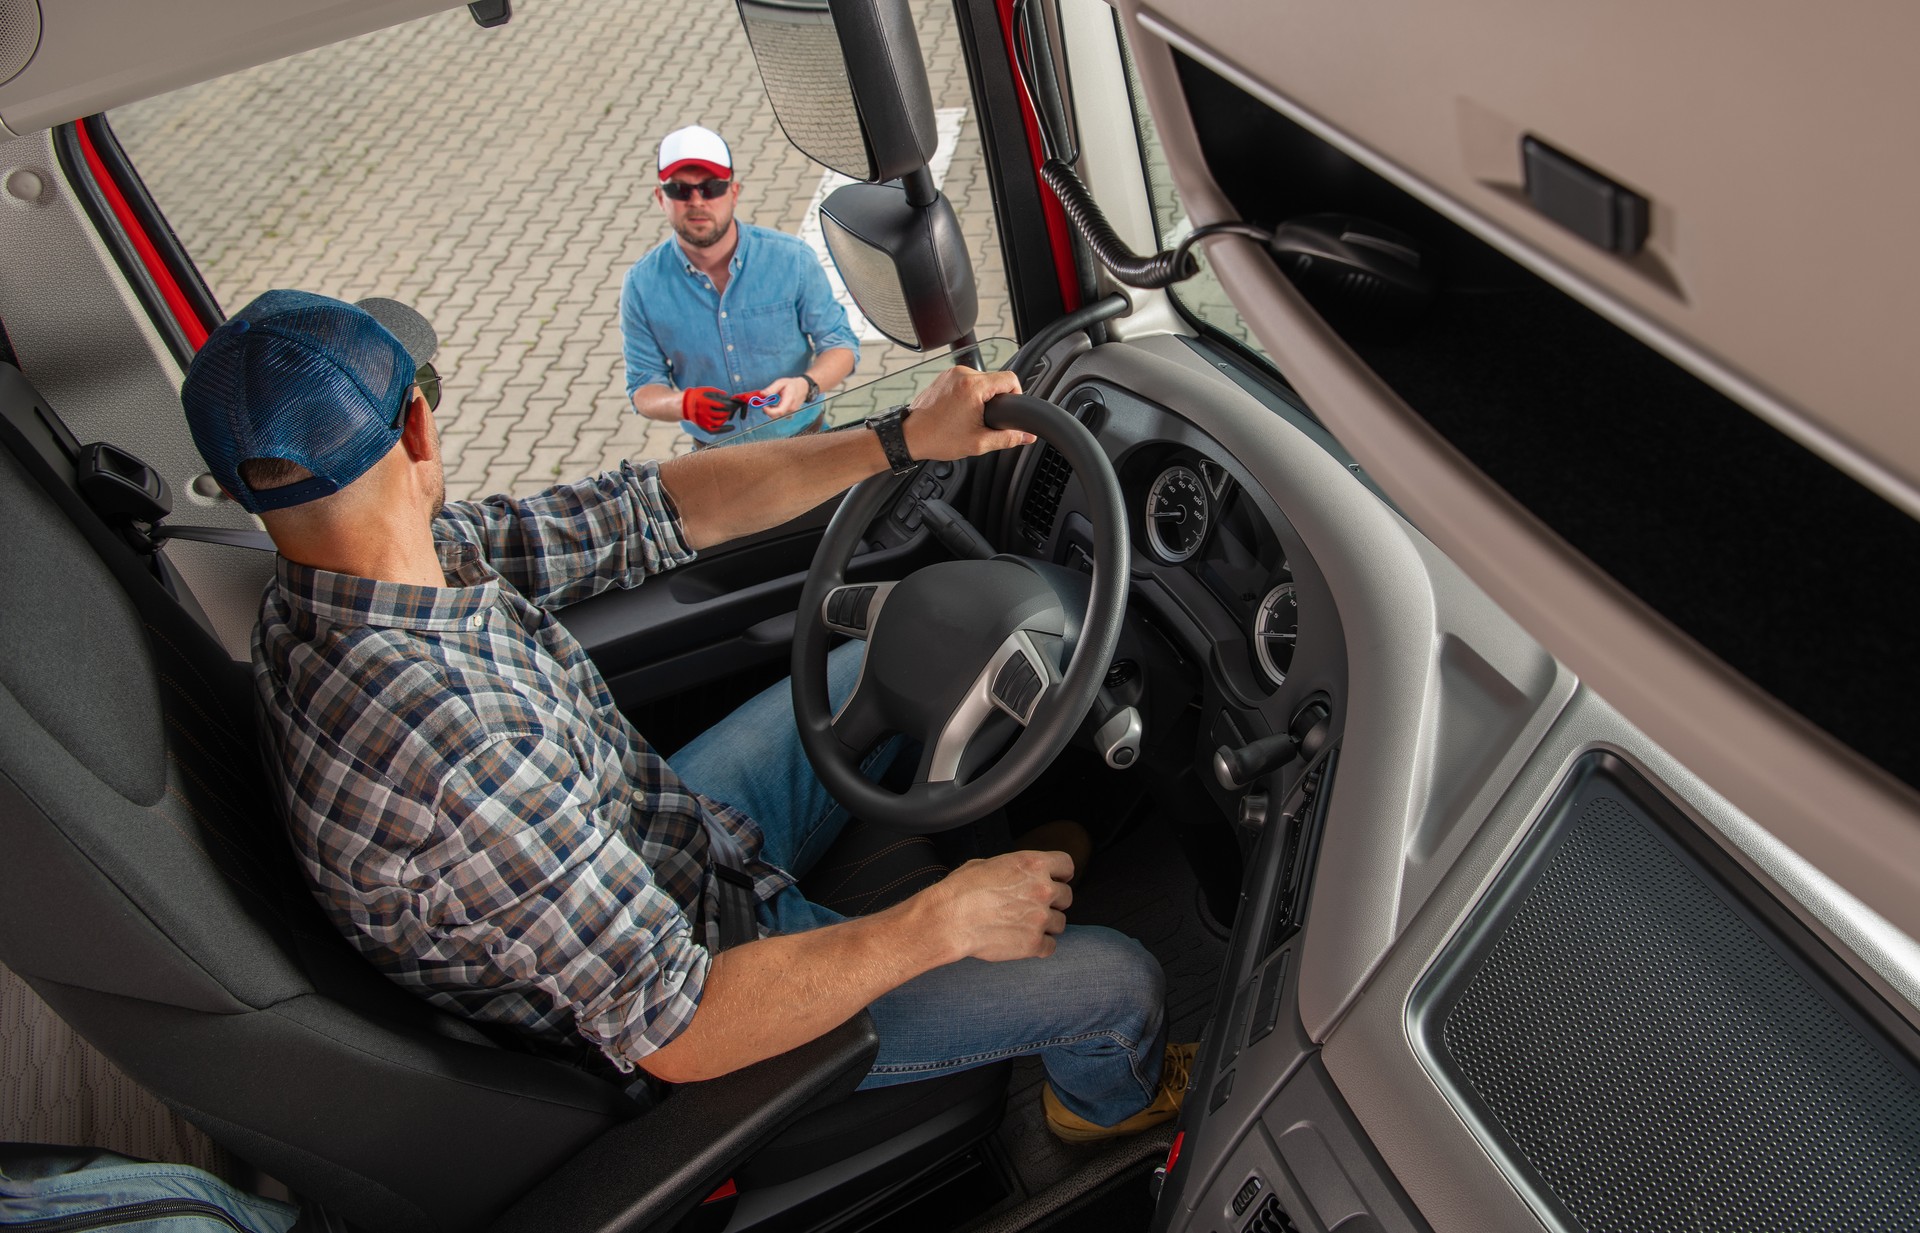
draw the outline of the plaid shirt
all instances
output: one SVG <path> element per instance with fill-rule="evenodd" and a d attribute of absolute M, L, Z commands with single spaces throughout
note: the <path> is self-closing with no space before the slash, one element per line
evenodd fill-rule
<path fill-rule="evenodd" d="M 791 883 L 787 874 L 759 860 L 760 831 L 738 810 L 692 793 L 624 717 L 582 646 L 547 610 L 691 561 L 677 513 L 650 462 L 525 498 L 449 504 L 433 526 L 447 587 L 377 582 L 279 560 L 252 644 L 254 672 L 299 858 L 320 902 L 354 945 L 391 977 L 451 1011 L 561 1041 L 575 1032 L 623 1069 L 672 1040 L 695 1012 L 709 967 L 701 904 L 709 825 L 726 828 L 744 848 L 762 900 Z"/>

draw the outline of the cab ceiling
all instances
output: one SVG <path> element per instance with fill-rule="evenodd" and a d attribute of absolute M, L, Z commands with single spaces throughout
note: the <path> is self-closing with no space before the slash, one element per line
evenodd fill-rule
<path fill-rule="evenodd" d="M 7 10 L 6 37 L 38 40 L 24 66 L 0 83 L 0 138 L 34 132 L 88 115 L 460 5 L 442 0 L 0 0 Z M 18 63 L 19 55 L 0 55 L 0 63 Z"/>
<path fill-rule="evenodd" d="M 1381 0 L 1366 4 L 1253 0 L 1139 0 L 1137 20 L 1627 328 L 1902 509 L 1920 517 L 1920 416 L 1912 415 L 1912 327 L 1920 318 L 1920 232 L 1909 219 L 1920 190 L 1920 161 L 1909 156 L 1920 91 L 1911 51 L 1920 41 L 1920 6 L 1884 0 L 1808 5 L 1623 0 L 1607 5 L 1547 5 L 1506 0 Z M 1529 133 L 1644 196 L 1652 206 L 1645 250 L 1628 259 L 1563 230 L 1527 202 L 1520 139 Z"/>

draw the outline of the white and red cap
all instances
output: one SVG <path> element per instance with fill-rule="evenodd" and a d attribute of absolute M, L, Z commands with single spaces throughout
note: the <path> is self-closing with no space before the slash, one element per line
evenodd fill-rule
<path fill-rule="evenodd" d="M 702 170 L 716 178 L 730 178 L 733 170 L 730 149 L 724 139 L 710 129 L 696 125 L 682 128 L 667 135 L 660 144 L 658 156 L 659 178 L 664 182 L 680 170 L 691 168 Z"/>

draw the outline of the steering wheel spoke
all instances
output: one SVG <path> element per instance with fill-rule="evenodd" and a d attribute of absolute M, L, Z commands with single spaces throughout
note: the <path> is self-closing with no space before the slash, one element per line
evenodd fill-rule
<path fill-rule="evenodd" d="M 927 755 L 923 778 L 932 783 L 952 782 L 959 775 L 967 750 L 984 727 L 998 714 L 1008 716 L 1022 729 L 1031 722 L 1042 698 L 1058 678 L 1048 658 L 1041 653 L 1028 631 L 1017 628 L 997 649 L 945 723 Z"/>
<path fill-rule="evenodd" d="M 1074 734 L 1097 695 L 1119 638 L 1129 585 L 1127 517 L 1111 460 L 1085 426 L 1057 406 L 1011 393 L 990 400 L 984 413 L 987 426 L 1025 430 L 1054 445 L 1079 481 L 1093 538 L 1091 574 L 1013 556 L 942 561 L 921 567 L 898 583 L 845 583 L 845 572 L 873 522 L 898 500 L 898 481 L 885 473 L 863 481 L 843 497 L 816 551 L 796 621 L 792 651 L 794 711 L 802 743 L 822 783 L 848 808 L 868 821 L 910 833 L 929 833 L 965 824 L 1004 804 L 1036 778 Z M 919 741 L 924 751 L 915 784 L 902 794 L 871 783 L 860 774 L 859 757 L 881 737 L 897 730 Z M 866 640 L 861 680 L 836 711 L 828 700 L 827 655 L 835 633 Z"/>
<path fill-rule="evenodd" d="M 862 674 L 856 681 L 852 691 L 835 712 L 831 721 L 831 731 L 846 752 L 853 758 L 862 757 L 883 737 L 893 730 L 880 703 L 878 691 L 868 686 L 863 665 Z"/>
<path fill-rule="evenodd" d="M 845 585 L 832 588 L 821 604 L 821 619 L 829 630 L 862 640 L 869 639 L 888 595 L 897 584 L 890 582 Z"/>

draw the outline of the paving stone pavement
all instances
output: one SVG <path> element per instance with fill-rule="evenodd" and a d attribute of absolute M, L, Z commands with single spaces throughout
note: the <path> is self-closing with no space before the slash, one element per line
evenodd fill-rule
<path fill-rule="evenodd" d="M 621 281 L 629 265 L 670 233 L 650 194 L 653 152 L 661 135 L 685 123 L 707 123 L 729 139 L 742 183 L 740 218 L 798 234 L 824 171 L 786 143 L 769 105 L 734 6 L 721 0 L 521 0 L 508 27 L 479 30 L 463 7 L 116 110 L 110 123 L 224 309 L 231 311 L 271 287 L 300 287 L 349 299 L 388 294 L 417 305 L 439 328 L 447 393 L 439 418 L 451 497 L 529 492 L 634 458 L 664 458 L 690 447 L 679 426 L 640 419 L 626 402 L 617 311 Z M 952 8 L 937 0 L 911 0 L 936 108 L 964 108 L 943 186 L 962 222 L 980 286 L 980 336 L 1012 334 L 1003 261 Z M 864 342 L 856 385 L 926 358 L 886 342 Z"/>

